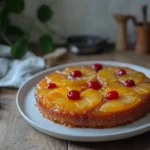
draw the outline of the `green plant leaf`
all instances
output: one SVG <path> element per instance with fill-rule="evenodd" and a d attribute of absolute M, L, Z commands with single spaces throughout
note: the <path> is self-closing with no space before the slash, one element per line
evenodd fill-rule
<path fill-rule="evenodd" d="M 46 22 L 50 19 L 51 19 L 53 15 L 53 11 L 52 10 L 49 6 L 45 5 L 42 5 L 42 7 L 41 5 L 37 11 L 37 15 L 38 19 L 42 22 Z"/>
<path fill-rule="evenodd" d="M 10 24 L 10 21 L 8 17 L 8 13 L 5 8 L 1 11 L 0 16 L 0 28 L 3 29 L 7 28 Z"/>
<path fill-rule="evenodd" d="M 14 26 L 10 26 L 6 29 L 5 33 L 8 38 L 13 42 L 17 42 L 15 41 L 19 40 L 19 38 L 23 37 L 24 33 L 21 29 L 16 26 L 12 25 Z"/>
<path fill-rule="evenodd" d="M 8 12 L 19 13 L 21 13 L 24 9 L 24 4 L 25 6 L 24 1 L 25 0 L 5 0 L 5 6 Z"/>
<path fill-rule="evenodd" d="M 53 41 L 51 36 L 49 35 L 44 35 L 40 37 L 39 42 L 38 44 L 41 51 L 45 53 L 45 54 L 53 51 Z"/>
<path fill-rule="evenodd" d="M 11 51 L 12 57 L 18 59 L 22 58 L 26 53 L 28 50 L 28 45 L 29 43 L 28 38 L 24 37 L 22 38 L 19 40 L 18 40 L 16 44 L 12 46 Z"/>
<path fill-rule="evenodd" d="M 5 7 L 3 7 L 1 11 L 1 13 L 8 15 L 9 13 Z"/>

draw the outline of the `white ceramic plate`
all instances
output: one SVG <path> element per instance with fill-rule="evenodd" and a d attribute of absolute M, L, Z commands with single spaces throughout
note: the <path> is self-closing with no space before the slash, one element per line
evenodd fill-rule
<path fill-rule="evenodd" d="M 150 114 L 135 122 L 131 124 L 123 126 L 105 129 L 82 128 L 69 128 L 59 124 L 54 123 L 44 118 L 43 117 L 35 106 L 35 101 L 34 92 L 36 83 L 38 82 L 44 77 L 52 71 L 66 67 L 72 65 L 81 65 L 81 64 L 85 65 L 89 64 L 90 65 L 96 63 L 101 63 L 107 65 L 120 66 L 124 66 L 129 67 L 138 71 L 140 71 L 144 73 L 149 77 L 150 77 L 150 70 L 142 67 L 130 64 L 117 62 L 109 61 L 89 61 L 87 62 L 81 62 L 63 65 L 55 67 L 40 73 L 36 75 L 31 79 L 26 82 L 18 91 L 16 103 L 19 111 L 25 120 L 33 127 L 42 132 L 47 134 L 58 138 L 76 141 L 107 141 L 121 139 L 137 135 L 145 132 L 150 130 Z"/>

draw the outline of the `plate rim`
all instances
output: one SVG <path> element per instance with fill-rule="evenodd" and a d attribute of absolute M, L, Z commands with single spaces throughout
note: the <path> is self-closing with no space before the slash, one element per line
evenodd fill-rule
<path fill-rule="evenodd" d="M 107 65 L 107 64 L 113 66 L 125 66 L 130 68 L 139 67 L 148 71 L 150 71 L 149 69 L 142 66 L 137 65 L 124 62 L 113 61 L 101 60 L 97 60 L 95 61 L 82 61 L 69 63 L 63 64 L 53 67 L 50 68 L 38 73 L 34 75 L 21 86 L 18 91 L 16 97 L 16 104 L 19 111 L 19 112 L 26 121 L 33 127 L 41 132 L 42 132 L 54 137 L 60 138 L 61 135 L 61 137 L 61 139 L 76 141 L 85 141 L 83 142 L 89 141 L 93 142 L 100 141 L 109 141 L 114 140 L 121 139 L 134 136 L 145 132 L 150 130 L 150 123 L 145 125 L 139 126 L 141 127 L 136 127 L 136 128 L 131 130 L 122 132 L 104 135 L 98 136 L 100 135 L 96 135 L 93 138 L 93 135 L 91 136 L 73 136 L 75 138 L 82 138 L 79 140 L 71 139 L 70 139 L 63 137 L 62 136 L 64 136 L 65 135 L 57 132 L 50 131 L 47 129 L 46 129 L 33 121 L 25 115 L 25 114 L 21 109 L 19 105 L 19 95 L 21 90 L 25 88 L 25 87 L 30 81 L 39 76 L 46 73 L 48 74 L 48 73 L 58 69 L 61 69 L 70 66 L 83 65 L 87 64 L 87 65 L 95 63 L 101 63 Z M 118 136 L 122 135 L 123 133 L 124 135 L 124 137 L 123 138 L 119 137 L 118 139 Z M 106 140 L 101 139 L 104 137 L 109 139 L 108 140 L 104 139 Z M 128 136 L 129 133 L 135 133 L 132 135 Z M 140 129 L 140 133 L 136 133 L 136 131 L 139 131 Z M 114 136 L 116 136 L 116 138 L 110 139 Z M 83 138 L 88 138 L 84 140 L 81 140 Z M 50 132 L 52 134 L 47 134 Z M 72 136 L 70 135 L 66 134 L 68 136 Z M 81 128 L 79 129 L 83 129 L 85 128 Z M 119 65 L 114 65 L 117 64 Z M 51 135 L 54 134 L 56 135 Z M 91 140 L 92 137 L 93 139 Z M 96 139 L 99 138 L 100 138 L 100 139 Z M 86 127 L 85 129 L 87 129 Z"/>

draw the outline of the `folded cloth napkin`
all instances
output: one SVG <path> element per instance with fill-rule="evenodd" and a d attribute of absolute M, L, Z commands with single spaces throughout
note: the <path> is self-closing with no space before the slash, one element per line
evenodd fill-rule
<path fill-rule="evenodd" d="M 25 56 L 21 59 L 13 59 L 9 56 L 11 56 L 11 49 L 9 46 L 1 45 L 0 46 L 0 87 L 19 87 L 26 81 L 32 77 L 33 75 L 34 74 L 44 69 L 45 69 L 45 62 L 43 58 L 35 55 L 31 52 L 27 52 Z"/>

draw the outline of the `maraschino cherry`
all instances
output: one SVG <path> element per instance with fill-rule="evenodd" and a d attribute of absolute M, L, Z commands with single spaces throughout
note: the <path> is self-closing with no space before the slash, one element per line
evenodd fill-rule
<path fill-rule="evenodd" d="M 103 86 L 97 81 L 92 81 L 88 82 L 88 88 L 91 88 L 97 90 L 101 88 Z"/>
<path fill-rule="evenodd" d="M 47 86 L 48 89 L 56 88 L 56 84 L 54 83 L 48 83 Z"/>
<path fill-rule="evenodd" d="M 125 81 L 123 85 L 127 87 L 130 87 L 135 86 L 135 82 L 133 80 L 129 79 Z"/>
<path fill-rule="evenodd" d="M 111 100 L 119 98 L 119 95 L 117 91 L 113 90 L 109 92 L 108 92 L 106 96 L 107 101 L 108 100 Z"/>
<path fill-rule="evenodd" d="M 98 71 L 102 69 L 103 67 L 103 65 L 99 63 L 94 64 L 92 65 L 92 69 L 95 69 L 93 70 Z"/>
<path fill-rule="evenodd" d="M 116 71 L 116 75 L 119 76 L 127 74 L 125 73 L 127 72 L 123 69 L 120 69 Z"/>
<path fill-rule="evenodd" d="M 76 90 L 72 90 L 70 91 L 69 91 L 67 95 L 68 99 L 75 100 L 81 99 L 80 98 L 80 92 Z"/>
<path fill-rule="evenodd" d="M 77 70 L 75 70 L 71 72 L 70 75 L 70 76 L 74 78 L 81 77 L 82 75 L 81 71 Z"/>

